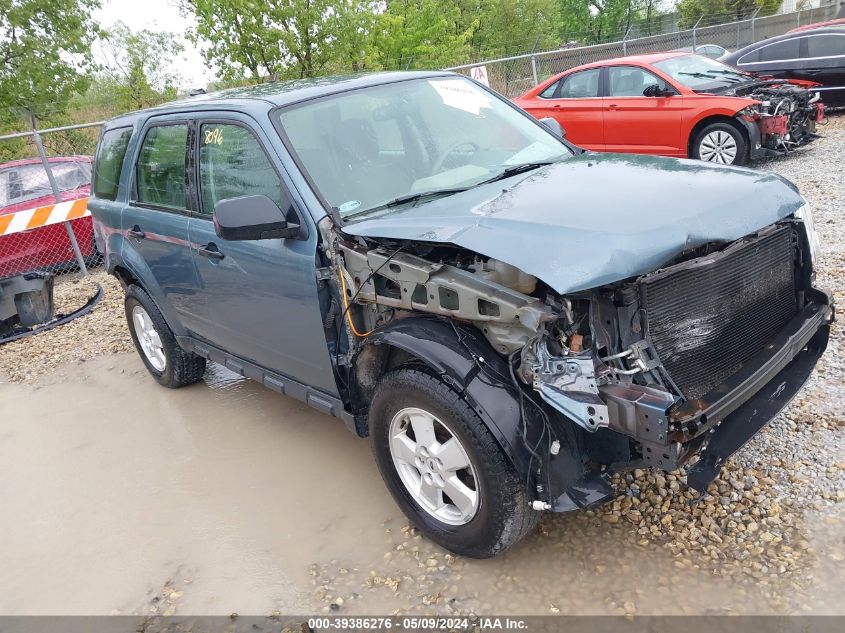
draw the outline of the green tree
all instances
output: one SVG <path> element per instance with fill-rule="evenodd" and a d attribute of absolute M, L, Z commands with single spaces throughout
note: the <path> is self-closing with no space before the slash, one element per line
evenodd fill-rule
<path fill-rule="evenodd" d="M 370 31 L 378 3 L 372 0 L 179 0 L 182 11 L 196 18 L 196 26 L 189 35 L 192 41 L 202 46 L 205 60 L 220 67 L 225 79 L 239 78 L 247 74 L 257 81 L 272 80 L 287 77 L 311 77 L 327 70 L 340 70 L 348 62 L 347 72 L 368 67 L 370 60 Z"/>
<path fill-rule="evenodd" d="M 758 16 L 773 15 L 782 4 L 782 0 L 679 0 L 676 7 L 681 17 L 679 23 L 682 28 L 689 28 L 695 25 L 700 18 L 704 18 L 703 24 L 707 20 L 707 16 L 731 16 L 738 20 L 750 17 L 759 8 Z"/>
<path fill-rule="evenodd" d="M 558 45 L 558 24 L 560 20 L 558 4 L 557 0 L 489 0 L 479 7 L 478 25 L 472 42 L 477 54 L 487 58 L 510 55 L 551 48 Z"/>
<path fill-rule="evenodd" d="M 152 106 L 174 98 L 181 78 L 179 74 L 173 71 L 175 58 L 185 49 L 173 33 L 144 30 L 133 32 L 125 24 L 118 22 L 110 28 L 102 42 L 102 47 L 106 58 L 105 67 L 98 76 L 87 96 L 95 102 L 111 104 L 119 111 L 134 110 Z"/>
<path fill-rule="evenodd" d="M 94 67 L 91 45 L 99 32 L 91 17 L 91 11 L 99 6 L 99 0 L 0 0 L 0 116 L 7 120 L 25 113 L 36 119 L 42 118 L 65 107 L 71 95 L 83 91 L 87 86 L 90 72 Z"/>
<path fill-rule="evenodd" d="M 380 65 L 387 69 L 425 68 L 447 66 L 461 61 L 470 54 L 472 35 L 478 24 L 474 19 L 465 24 L 461 10 L 456 2 L 448 0 L 389 0 L 385 10 L 377 16 L 374 41 Z"/>

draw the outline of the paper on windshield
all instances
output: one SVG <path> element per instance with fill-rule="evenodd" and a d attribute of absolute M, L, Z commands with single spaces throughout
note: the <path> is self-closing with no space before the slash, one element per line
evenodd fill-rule
<path fill-rule="evenodd" d="M 429 80 L 429 84 L 438 92 L 444 105 L 460 109 L 475 115 L 479 115 L 482 108 L 491 108 L 490 97 L 468 81 L 449 79 L 451 80 Z"/>

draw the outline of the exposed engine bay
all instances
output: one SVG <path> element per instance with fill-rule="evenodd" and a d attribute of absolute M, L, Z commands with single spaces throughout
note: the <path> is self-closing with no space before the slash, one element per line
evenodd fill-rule
<path fill-rule="evenodd" d="M 438 317 L 481 334 L 506 363 L 518 391 L 558 412 L 583 437 L 614 437 L 615 461 L 670 470 L 680 467 L 707 444 L 710 432 L 732 410 L 717 400 L 732 381 L 746 380 L 745 365 L 768 345 L 812 302 L 811 262 L 802 254 L 807 245 L 801 220 L 787 219 L 730 244 L 711 243 L 684 253 L 659 270 L 631 280 L 561 296 L 537 278 L 505 263 L 452 245 L 351 237 L 323 223 L 323 243 L 343 303 L 340 317 L 347 340 L 336 349 L 337 368 L 349 367 L 368 336 L 393 322 L 422 314 Z M 551 456 L 560 450 L 559 432 L 550 431 L 546 443 Z M 542 502 L 559 510 L 552 498 Z"/>
<path fill-rule="evenodd" d="M 761 135 L 761 143 L 764 148 L 777 152 L 786 152 L 806 143 L 815 138 L 816 126 L 824 120 L 824 107 L 818 92 L 781 81 L 756 82 L 749 86 L 735 89 L 734 94 L 755 99 L 760 103 L 743 110 L 740 116 L 749 117 L 758 125 Z"/>

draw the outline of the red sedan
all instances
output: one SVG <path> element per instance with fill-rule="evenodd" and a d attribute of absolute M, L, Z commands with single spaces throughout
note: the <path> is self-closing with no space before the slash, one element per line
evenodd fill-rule
<path fill-rule="evenodd" d="M 579 146 L 598 151 L 653 154 L 677 157 L 688 157 L 728 164 L 743 164 L 749 160 L 770 154 L 786 152 L 815 138 L 815 124 L 824 115 L 818 94 L 782 80 L 761 79 L 700 55 L 676 51 L 612 59 L 577 67 L 552 77 L 513 101 L 538 119 L 552 117 L 564 127 L 568 139 Z"/>
<path fill-rule="evenodd" d="M 59 270 L 64 267 L 75 265 L 75 257 L 64 223 L 57 223 L 29 230 L 0 235 L 0 278 L 34 270 Z M 17 212 L 54 204 L 56 201 L 44 167 L 39 159 L 24 159 L 0 164 L 0 217 Z M 88 197 L 90 190 L 92 156 L 88 156 L 50 157 L 49 160 L 63 201 Z M 83 256 L 89 260 L 96 255 L 91 217 L 87 216 L 71 220 L 70 224 Z"/>

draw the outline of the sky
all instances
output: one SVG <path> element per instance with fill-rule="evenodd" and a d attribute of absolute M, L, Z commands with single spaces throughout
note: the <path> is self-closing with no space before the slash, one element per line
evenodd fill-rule
<path fill-rule="evenodd" d="M 216 77 L 214 71 L 207 68 L 198 50 L 183 35 L 192 25 L 191 19 L 182 16 L 174 0 L 103 0 L 102 7 L 94 13 L 95 20 L 105 29 L 120 20 L 135 32 L 144 29 L 174 32 L 181 40 L 185 48 L 180 60 L 178 71 L 182 78 L 181 88 L 186 89 L 205 86 Z M 100 57 L 99 61 L 104 61 L 101 53 L 95 50 L 95 55 Z"/>

